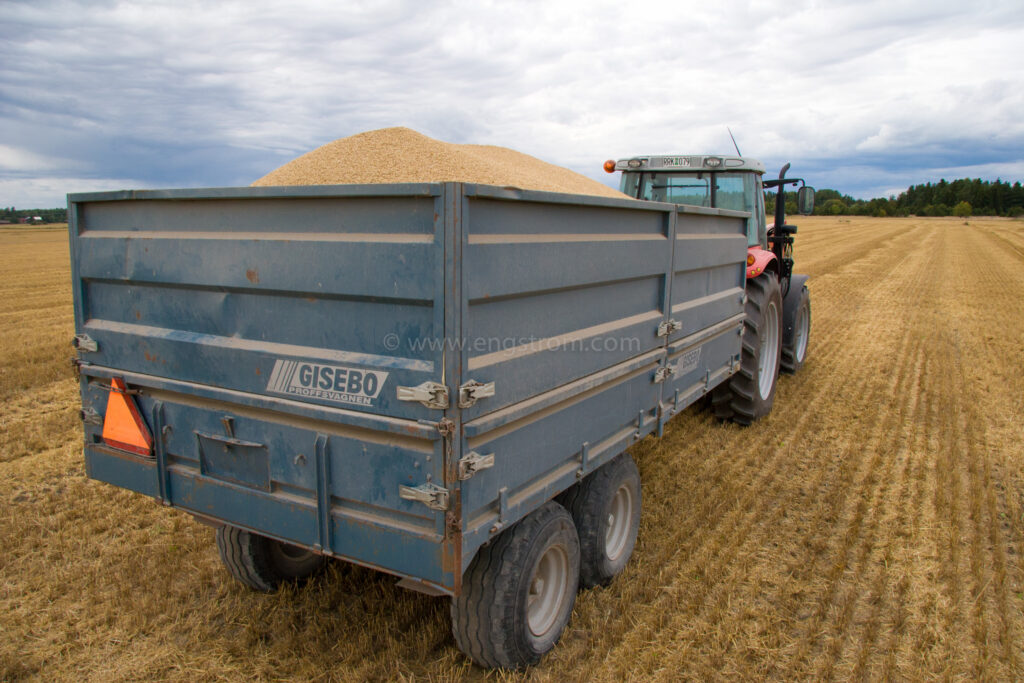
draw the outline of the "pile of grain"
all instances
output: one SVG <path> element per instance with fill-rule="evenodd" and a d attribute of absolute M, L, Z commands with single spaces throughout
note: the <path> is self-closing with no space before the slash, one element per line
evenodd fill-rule
<path fill-rule="evenodd" d="M 496 146 L 444 143 L 402 126 L 365 132 L 333 141 L 295 159 L 254 182 L 253 186 L 428 182 L 456 181 L 557 192 L 622 198 L 626 195 L 577 173 L 510 149 Z"/>

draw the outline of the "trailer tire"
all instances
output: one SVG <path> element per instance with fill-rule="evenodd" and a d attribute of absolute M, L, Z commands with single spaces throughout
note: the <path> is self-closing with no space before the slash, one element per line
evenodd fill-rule
<path fill-rule="evenodd" d="M 631 556 L 635 546 L 641 513 L 641 481 L 637 466 L 629 453 L 623 453 L 601 467 L 564 493 L 560 500 L 572 516 L 580 539 L 580 584 L 583 589 L 607 584 L 624 569 Z"/>
<path fill-rule="evenodd" d="M 800 289 L 787 294 L 783 307 L 783 336 L 780 366 L 780 370 L 788 374 L 794 374 L 802 368 L 806 359 L 811 327 L 811 318 L 810 295 L 807 287 L 802 283 L 806 281 L 806 275 L 801 282 L 795 278 L 802 276 L 793 276 L 792 285 L 799 285 Z"/>
<path fill-rule="evenodd" d="M 774 401 L 781 358 L 782 304 L 780 285 L 774 274 L 768 273 L 747 281 L 746 291 L 747 299 L 745 308 L 746 316 L 743 331 L 740 370 L 712 391 L 712 404 L 717 417 L 748 425 L 769 413 Z"/>
<path fill-rule="evenodd" d="M 484 667 L 518 669 L 537 663 L 557 642 L 570 618 L 578 586 L 580 553 L 577 533 L 571 516 L 560 504 L 550 501 L 518 522 L 479 550 L 464 575 L 461 594 L 452 600 L 451 613 L 453 634 L 460 649 L 476 663 Z"/>
<path fill-rule="evenodd" d="M 236 527 L 226 525 L 218 528 L 216 534 L 216 542 L 223 563 L 235 579 L 255 590 L 263 592 L 274 592 L 283 582 L 305 580 L 325 566 L 326 558 L 311 551 L 259 535 Z"/>

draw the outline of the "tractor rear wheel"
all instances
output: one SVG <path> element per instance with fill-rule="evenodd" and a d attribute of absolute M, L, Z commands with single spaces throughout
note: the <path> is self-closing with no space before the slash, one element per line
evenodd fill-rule
<path fill-rule="evenodd" d="M 746 318 L 743 331 L 740 370 L 728 380 L 716 387 L 712 394 L 712 405 L 717 417 L 748 425 L 769 413 L 774 401 L 781 356 L 782 324 L 782 300 L 779 282 L 773 274 L 767 273 L 747 282 Z"/>

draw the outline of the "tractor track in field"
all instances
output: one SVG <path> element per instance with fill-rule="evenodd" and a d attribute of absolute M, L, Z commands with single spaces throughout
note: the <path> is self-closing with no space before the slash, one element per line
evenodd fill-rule
<path fill-rule="evenodd" d="M 871 519 L 865 521 L 868 512 L 878 509 L 875 505 L 869 505 L 866 497 L 879 479 L 878 468 L 891 461 L 883 462 L 883 454 L 879 442 L 883 435 L 892 430 L 892 418 L 899 413 L 892 411 L 885 427 L 865 436 L 867 440 L 849 443 L 838 456 L 841 461 L 850 465 L 836 487 L 839 495 L 822 511 L 824 516 L 812 518 L 810 526 L 828 530 L 830 521 L 834 526 L 839 519 L 848 518 L 846 528 L 841 535 L 832 534 L 833 539 L 840 538 L 845 542 L 829 555 L 816 554 L 820 558 L 829 557 L 831 562 L 829 572 L 816 566 L 812 557 L 806 557 L 801 564 L 811 569 L 802 575 L 805 580 L 820 574 L 826 578 L 827 587 L 823 592 L 809 623 L 802 629 L 803 635 L 794 648 L 796 652 L 794 661 L 799 668 L 803 665 L 809 654 L 822 647 L 816 636 L 827 616 L 841 597 L 845 599 L 840 615 L 848 621 L 852 605 L 847 595 L 839 596 L 840 589 L 848 578 L 854 551 L 853 540 L 859 538 L 865 528 L 872 532 Z M 890 373 L 894 381 L 882 394 L 889 393 L 902 385 L 909 366 L 904 362 Z M 852 567 L 856 577 L 863 570 L 864 557 L 861 553 Z M 876 453 L 866 463 L 858 461 L 856 455 L 859 450 Z M 880 398 L 877 393 L 866 396 L 861 405 Z M 852 511 L 844 512 L 848 500 L 856 504 Z M 860 362 L 871 363 L 871 353 Z M 860 487 L 856 487 L 855 481 L 861 481 Z"/>
<path fill-rule="evenodd" d="M 643 475 L 645 507 L 637 549 L 625 572 L 608 587 L 582 592 L 561 644 L 536 668 L 521 674 L 497 674 L 500 680 L 564 681 L 754 679 L 1019 679 L 1023 676 L 1024 576 L 1024 455 L 1019 420 L 1024 411 L 1023 341 L 1016 328 L 1024 319 L 1024 231 L 1011 221 L 860 218 L 797 219 L 796 271 L 811 274 L 813 328 L 807 365 L 797 376 L 782 376 L 773 414 L 748 429 L 722 424 L 698 407 L 671 419 L 661 440 L 647 439 L 631 448 Z M 467 665 L 448 635 L 446 601 L 403 592 L 384 574 L 336 565 L 325 578 L 275 596 L 253 595 L 233 585 L 220 566 L 208 530 L 143 498 L 83 478 L 79 451 L 76 385 L 65 367 L 71 315 L 66 280 L 66 235 L 12 233 L 0 238 L 21 251 L 0 290 L 0 347 L 7 369 L 0 377 L 0 478 L 0 541 L 10 549 L 0 562 L 0 608 L 9 616 L 0 635 L 0 679 L 160 679 L 493 680 L 495 675 Z"/>
<path fill-rule="evenodd" d="M 835 550 L 819 560 L 828 558 L 832 567 L 815 569 L 824 573 L 827 588 L 820 599 L 815 613 L 797 650 L 796 664 L 802 668 L 811 654 L 820 649 L 818 677 L 831 677 L 849 633 L 849 629 L 868 567 L 869 555 L 877 544 L 880 521 L 892 482 L 891 474 L 896 464 L 896 453 L 883 442 L 897 437 L 905 414 L 912 411 L 918 392 L 911 390 L 920 382 L 921 362 L 915 352 L 921 349 L 908 324 L 893 351 L 898 364 L 888 372 L 891 381 L 863 405 L 866 411 L 872 401 L 885 405 L 886 397 L 905 397 L 895 405 L 890 402 L 880 425 L 873 429 L 865 443 L 854 443 L 844 457 L 856 463 L 858 451 L 864 451 L 867 462 L 861 463 L 862 473 L 856 477 L 861 483 L 849 497 L 853 508 L 844 515 L 848 520 L 845 528 L 833 536 Z M 916 298 L 928 284 L 920 265 L 910 269 L 906 258 L 886 279 L 874 308 L 884 310 L 883 302 L 893 301 L 905 294 Z M 914 276 L 909 282 L 898 285 L 901 280 L 893 275 Z M 835 614 L 833 623 L 827 624 L 829 616 Z"/>
<path fill-rule="evenodd" d="M 991 414 L 1002 414 L 1016 401 L 1017 409 L 1010 408 L 1009 433 L 1019 432 L 1019 416 L 1024 405 L 1024 384 L 1018 369 L 1005 374 L 1006 381 L 986 385 L 966 406 L 967 414 L 964 424 L 966 444 L 971 457 L 968 462 L 981 464 L 972 479 L 978 504 L 974 518 L 979 523 L 973 555 L 977 562 L 978 581 L 988 566 L 992 570 L 985 585 L 991 587 L 989 602 L 998 616 L 997 635 L 1002 646 L 1000 654 L 1015 669 L 1020 659 L 1020 646 L 1014 642 L 1019 635 L 1019 624 L 1014 627 L 1011 585 L 1021 586 L 1020 564 L 1009 561 L 1008 550 L 1019 552 L 1022 548 L 1021 525 L 1010 521 L 1022 519 L 1020 505 L 1012 506 L 1013 498 L 999 495 L 1008 489 L 1003 483 L 1008 471 L 1020 471 L 1021 447 L 1017 447 L 1017 458 L 999 457 L 999 444 L 1003 442 L 982 428 Z M 988 250 L 981 252 L 981 241 L 970 244 L 966 254 L 970 259 L 969 272 L 978 273 L 978 286 L 968 292 L 975 297 L 986 296 L 998 304 L 993 310 L 1011 312 L 1010 320 L 1024 319 L 1024 303 L 1021 298 L 1024 282 L 1020 269 L 1010 256 L 992 243 L 1005 241 L 998 231 L 983 233 L 988 239 Z M 1011 342 L 994 353 L 989 343 L 978 349 L 978 335 L 967 334 L 964 341 L 972 366 L 976 356 L 982 356 L 978 365 L 995 366 L 1005 356 L 1019 358 L 1024 354 L 1024 347 L 1018 335 L 995 334 L 995 338 Z M 1001 396 L 989 406 L 979 406 L 984 399 L 991 397 L 994 392 Z M 979 618 L 983 617 L 982 601 L 976 600 Z M 1001 316 L 993 316 L 992 326 L 998 329 Z M 985 562 L 983 551 L 991 548 L 989 562 Z M 981 526 L 982 513 L 987 521 L 987 526 Z M 1024 256 L 1024 252 L 1014 250 L 1018 258 Z M 983 375 L 978 383 L 986 382 Z"/>

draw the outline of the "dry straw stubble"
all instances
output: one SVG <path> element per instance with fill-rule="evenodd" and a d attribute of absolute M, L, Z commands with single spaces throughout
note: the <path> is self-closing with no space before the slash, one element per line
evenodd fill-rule
<path fill-rule="evenodd" d="M 4 230 L 0 362 L 0 421 L 0 680 L 382 680 L 521 679 L 563 681 L 750 679 L 1022 679 L 1024 458 L 1019 419 L 1024 412 L 1023 338 L 1011 330 L 1024 319 L 1024 223 L 998 220 L 856 219 L 801 219 L 797 254 L 798 268 L 812 275 L 814 321 L 809 362 L 799 375 L 782 377 L 774 413 L 748 430 L 720 423 L 695 408 L 670 421 L 662 440 L 646 439 L 632 449 L 644 480 L 645 511 L 636 552 L 624 574 L 608 587 L 581 592 L 568 630 L 554 651 L 531 673 L 494 675 L 472 668 L 453 645 L 446 601 L 396 589 L 393 577 L 335 563 L 325 577 L 275 595 L 253 594 L 234 582 L 220 565 L 211 530 L 144 497 L 84 477 L 75 382 L 66 366 L 72 325 L 65 233 Z"/>

